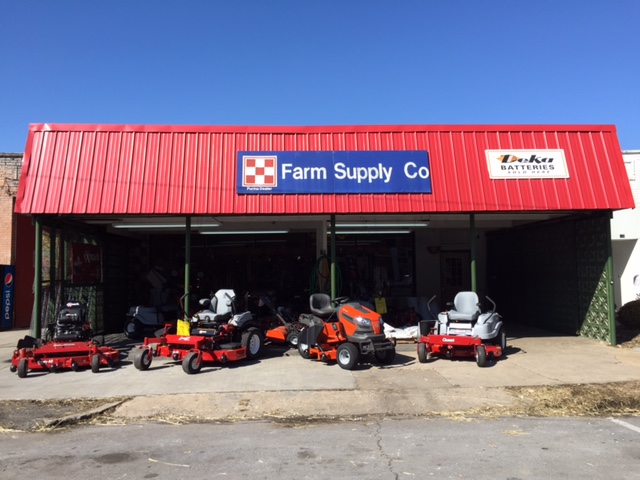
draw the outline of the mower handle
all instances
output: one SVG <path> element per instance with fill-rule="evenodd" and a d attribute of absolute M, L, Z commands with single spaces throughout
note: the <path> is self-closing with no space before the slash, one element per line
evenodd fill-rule
<path fill-rule="evenodd" d="M 485 298 L 490 301 L 493 307 L 491 313 L 494 313 L 496 310 L 496 304 L 489 296 L 485 295 Z"/>
<path fill-rule="evenodd" d="M 190 293 L 185 293 L 180 297 L 179 302 L 181 309 L 186 316 L 186 312 L 184 312 L 184 300 L 189 294 Z"/>
<path fill-rule="evenodd" d="M 433 314 L 435 313 L 431 311 L 431 303 L 436 299 L 437 295 L 435 293 L 427 302 L 427 311 L 428 309 L 429 313 Z M 437 315 L 437 312 L 434 314 Z"/>

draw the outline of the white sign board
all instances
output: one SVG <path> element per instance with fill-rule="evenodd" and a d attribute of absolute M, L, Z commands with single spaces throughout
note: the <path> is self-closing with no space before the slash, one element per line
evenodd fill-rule
<path fill-rule="evenodd" d="M 551 178 L 569 178 L 565 156 L 563 150 L 554 150 L 546 149 L 544 150 L 486 150 L 486 156 L 490 178 L 495 179 L 528 179 Z"/>

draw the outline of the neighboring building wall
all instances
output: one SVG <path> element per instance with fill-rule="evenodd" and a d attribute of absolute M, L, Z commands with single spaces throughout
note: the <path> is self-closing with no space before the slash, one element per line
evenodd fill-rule
<path fill-rule="evenodd" d="M 16 154 L 0 153 L 0 264 L 7 265 L 15 264 L 15 254 L 14 245 L 15 233 L 14 206 L 22 162 L 23 154 Z"/>
<path fill-rule="evenodd" d="M 614 279 L 615 299 L 617 308 L 640 296 L 640 151 L 624 151 L 623 156 L 636 206 L 636 208 L 618 211 L 614 212 L 611 227 L 614 270 Z"/>

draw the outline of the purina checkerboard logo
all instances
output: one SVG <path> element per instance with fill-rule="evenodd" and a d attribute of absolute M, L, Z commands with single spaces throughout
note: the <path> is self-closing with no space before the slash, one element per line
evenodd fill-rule
<path fill-rule="evenodd" d="M 243 187 L 261 188 L 270 188 L 277 187 L 277 156 L 243 156 Z"/>

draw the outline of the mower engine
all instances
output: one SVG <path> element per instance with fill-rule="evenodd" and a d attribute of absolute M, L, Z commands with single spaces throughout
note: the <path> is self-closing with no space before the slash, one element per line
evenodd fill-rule
<path fill-rule="evenodd" d="M 49 330 L 53 330 L 53 340 L 58 342 L 71 341 L 85 341 L 91 339 L 93 335 L 91 328 L 86 319 L 86 305 L 76 302 L 69 302 L 59 313 L 55 325 L 50 325 Z"/>

